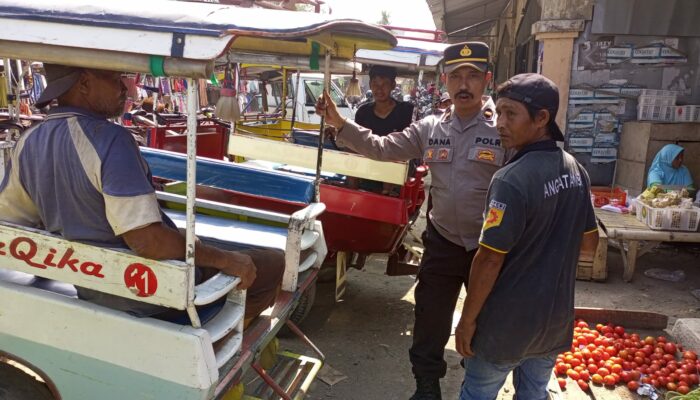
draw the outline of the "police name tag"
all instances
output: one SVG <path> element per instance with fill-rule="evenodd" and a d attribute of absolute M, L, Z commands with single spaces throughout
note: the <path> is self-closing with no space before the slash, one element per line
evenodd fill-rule
<path fill-rule="evenodd" d="M 448 147 L 431 147 L 426 150 L 423 158 L 425 162 L 451 162 L 453 156 L 454 150 L 452 146 Z"/>
<path fill-rule="evenodd" d="M 474 161 L 480 162 L 497 166 L 502 166 L 504 162 L 505 154 L 504 149 L 500 148 L 488 147 L 475 146 L 469 150 L 468 159 Z"/>

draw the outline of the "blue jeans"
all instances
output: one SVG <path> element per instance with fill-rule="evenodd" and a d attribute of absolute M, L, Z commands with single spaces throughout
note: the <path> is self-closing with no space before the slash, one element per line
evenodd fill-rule
<path fill-rule="evenodd" d="M 547 386 L 552 374 L 552 370 L 557 356 L 548 357 L 529 358 L 513 363 L 502 363 L 498 364 L 489 362 L 477 357 L 473 357 L 464 359 L 465 375 L 460 394 L 460 400 L 494 400 L 504 383 L 508 374 L 513 370 L 513 383 L 516 391 L 514 400 L 543 400 L 548 399 Z"/>

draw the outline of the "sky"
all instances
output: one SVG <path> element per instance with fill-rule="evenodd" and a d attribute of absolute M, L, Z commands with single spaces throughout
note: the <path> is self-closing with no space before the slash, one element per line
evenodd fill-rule
<path fill-rule="evenodd" d="M 390 13 L 389 19 L 391 25 L 399 27 L 435 30 L 435 26 L 432 16 L 427 4 L 426 0 L 325 0 L 325 3 L 329 5 L 332 9 L 332 15 L 336 17 L 340 17 L 360 19 L 367 22 L 376 23 L 381 19 L 381 13 L 383 9 Z"/>

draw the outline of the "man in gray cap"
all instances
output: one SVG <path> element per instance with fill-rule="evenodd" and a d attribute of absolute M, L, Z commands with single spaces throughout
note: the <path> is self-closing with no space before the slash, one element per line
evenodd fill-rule
<path fill-rule="evenodd" d="M 498 88 L 497 111 L 499 115 L 497 125 L 503 146 L 518 151 L 505 167 L 496 172 L 490 184 L 478 249 L 472 263 L 467 295 L 455 338 L 457 351 L 465 357 L 465 375 L 459 400 L 494 399 L 511 370 L 517 399 L 547 399 L 547 387 L 557 354 L 571 348 L 574 319 L 574 284 L 578 260 L 592 261 L 598 238 L 597 226 L 590 198 L 590 183 L 586 171 L 573 157 L 559 148 L 555 142 L 565 140 L 555 121 L 559 103 L 558 90 L 552 81 L 539 74 L 521 74 L 513 77 Z"/>
<path fill-rule="evenodd" d="M 326 93 L 317 105 L 316 112 L 325 117 L 327 123 L 337 128 L 337 143 L 373 159 L 388 161 L 408 160 L 420 157 L 429 165 L 432 179 L 430 192 L 433 206 L 429 214 L 427 229 L 422 236 L 425 249 L 415 291 L 415 323 L 412 346 L 409 352 L 417 387 L 411 400 L 442 399 L 439 381 L 446 373 L 444 350 L 451 333 L 453 313 L 461 288 L 467 284 L 471 262 L 476 250 L 482 223 L 482 213 L 487 188 L 492 176 L 506 161 L 506 152 L 501 146 L 496 128 L 495 105 L 491 99 L 482 95 L 492 77 L 488 70 L 489 50 L 486 44 L 478 42 L 468 42 L 453 45 L 445 49 L 443 63 L 447 79 L 447 89 L 454 104 L 440 116 L 430 116 L 411 125 L 402 131 L 380 137 L 341 116 Z"/>
<path fill-rule="evenodd" d="M 185 259 L 185 237 L 159 208 L 148 165 L 141 156 L 136 142 L 128 130 L 107 120 L 121 114 L 126 100 L 126 87 L 119 72 L 45 64 L 48 85 L 36 103 L 41 108 L 56 100 L 59 105 L 50 111 L 45 121 L 24 132 L 13 152 L 12 159 L 0 188 L 0 220 L 26 226 L 41 228 L 69 239 L 98 246 L 129 248 L 142 257 L 157 259 Z M 284 264 L 283 255 L 262 250 L 238 252 L 226 251 L 198 242 L 196 247 L 198 267 L 196 273 L 201 281 L 218 270 L 241 278 L 240 288 L 249 288 L 246 317 L 254 316 L 274 302 L 277 287 L 281 280 Z M 171 310 L 78 287 L 79 298 L 125 311 L 138 316 L 153 316 L 167 318 Z M 263 272 L 256 271 L 256 263 L 266 263 Z"/>

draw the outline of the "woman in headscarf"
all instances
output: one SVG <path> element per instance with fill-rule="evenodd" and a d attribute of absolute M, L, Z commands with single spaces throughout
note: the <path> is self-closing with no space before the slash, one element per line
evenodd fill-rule
<path fill-rule="evenodd" d="M 691 175 L 687 167 L 683 165 L 684 148 L 675 144 L 668 144 L 661 149 L 655 157 L 649 170 L 647 180 L 647 187 L 658 185 L 680 186 L 685 188 L 690 192 L 694 192 L 695 189 Z"/>

